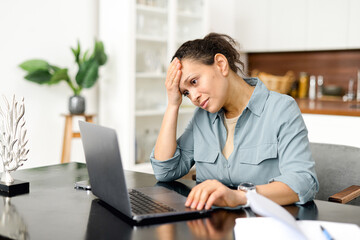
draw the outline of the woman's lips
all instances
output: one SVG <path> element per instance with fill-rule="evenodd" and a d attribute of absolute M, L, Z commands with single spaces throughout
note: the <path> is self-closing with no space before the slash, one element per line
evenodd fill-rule
<path fill-rule="evenodd" d="M 205 109 L 207 107 L 209 99 L 207 99 L 201 103 L 200 106 L 201 108 Z"/>

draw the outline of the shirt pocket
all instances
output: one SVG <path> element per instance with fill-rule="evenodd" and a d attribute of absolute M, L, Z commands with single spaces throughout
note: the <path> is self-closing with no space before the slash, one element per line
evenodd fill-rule
<path fill-rule="evenodd" d="M 276 143 L 271 143 L 267 144 L 261 144 L 255 147 L 250 148 L 242 149 L 239 150 L 239 162 L 242 164 L 258 165 L 262 163 L 264 161 L 270 159 L 276 159 L 278 156 L 278 144 Z"/>
<path fill-rule="evenodd" d="M 200 182 L 204 181 L 208 179 L 218 179 L 222 175 L 218 172 L 220 171 L 218 164 L 219 152 L 210 148 L 203 147 L 196 149 L 196 147 L 195 146 L 194 153 L 194 158 L 196 165 L 196 181 Z"/>
<path fill-rule="evenodd" d="M 195 162 L 203 163 L 214 164 L 216 161 L 218 157 L 219 153 L 218 151 L 206 148 L 200 149 L 196 149 L 195 147 L 194 154 L 194 158 Z"/>

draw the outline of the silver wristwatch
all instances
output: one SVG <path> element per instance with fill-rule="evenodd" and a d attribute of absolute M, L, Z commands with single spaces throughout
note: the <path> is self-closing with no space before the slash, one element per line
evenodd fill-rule
<path fill-rule="evenodd" d="M 238 190 L 241 190 L 245 192 L 252 191 L 256 193 L 256 185 L 252 184 L 254 183 L 247 182 L 243 182 L 238 185 Z M 247 202 L 243 207 L 249 207 L 250 204 L 248 199 Z"/>

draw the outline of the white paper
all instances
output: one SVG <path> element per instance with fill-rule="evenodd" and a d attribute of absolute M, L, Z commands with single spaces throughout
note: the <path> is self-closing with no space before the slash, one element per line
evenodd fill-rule
<path fill-rule="evenodd" d="M 302 239 L 317 240 L 326 240 L 325 236 L 321 230 L 320 225 L 324 227 L 330 234 L 336 240 L 360 239 L 360 229 L 358 225 L 354 224 L 341 223 L 321 221 L 312 221 L 308 220 L 300 221 L 296 221 L 293 216 L 282 207 L 269 199 L 261 195 L 252 192 L 248 192 L 247 197 L 250 202 L 250 206 L 253 212 L 265 217 L 247 218 L 242 218 L 236 219 L 236 224 L 234 229 L 235 239 L 265 239 L 269 240 L 274 239 L 279 240 L 284 239 L 304 240 Z"/>
<path fill-rule="evenodd" d="M 235 239 L 239 240 L 242 239 L 249 239 L 284 240 L 292 239 L 293 240 L 303 239 L 314 240 L 327 240 L 321 230 L 320 225 L 326 229 L 334 239 L 339 240 L 360 239 L 360 228 L 355 224 L 341 223 L 320 221 L 302 220 L 296 222 L 304 235 L 299 235 L 294 231 L 282 222 L 270 217 L 255 217 L 251 218 L 240 218 L 236 219 L 236 224 L 234 229 Z"/>
<path fill-rule="evenodd" d="M 359 226 L 355 224 L 343 223 L 333 222 L 321 221 L 303 220 L 299 220 L 301 221 L 297 221 L 297 222 L 299 226 L 308 238 L 309 239 L 321 239 L 321 238 L 325 239 L 320 227 L 320 225 L 324 227 L 330 234 L 334 239 L 339 240 L 346 240 L 353 239 L 360 240 L 360 230 Z"/>
<path fill-rule="evenodd" d="M 295 218 L 287 211 L 282 207 L 276 203 L 269 199 L 259 194 L 249 191 L 246 195 L 250 203 L 251 210 L 257 214 L 258 214 L 264 217 L 273 217 L 278 221 L 284 223 L 284 226 L 290 228 L 294 233 L 292 234 L 296 235 L 300 236 L 296 239 L 305 239 L 304 235 L 297 224 Z"/>

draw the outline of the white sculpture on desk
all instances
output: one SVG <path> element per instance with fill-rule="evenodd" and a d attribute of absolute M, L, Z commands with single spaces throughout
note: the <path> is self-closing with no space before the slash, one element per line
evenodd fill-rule
<path fill-rule="evenodd" d="M 24 116 L 25 112 L 24 97 L 19 104 L 19 102 L 15 100 L 15 96 L 14 94 L 13 99 L 11 106 L 5 96 L 3 96 L 4 100 L 4 106 L 0 106 L 0 156 L 2 160 L 4 168 L 4 173 L 2 174 L 1 181 L 7 183 L 11 183 L 15 181 L 9 173 L 16 170 L 28 159 L 26 157 L 29 151 L 26 147 L 28 140 L 25 141 L 26 133 Z"/>

